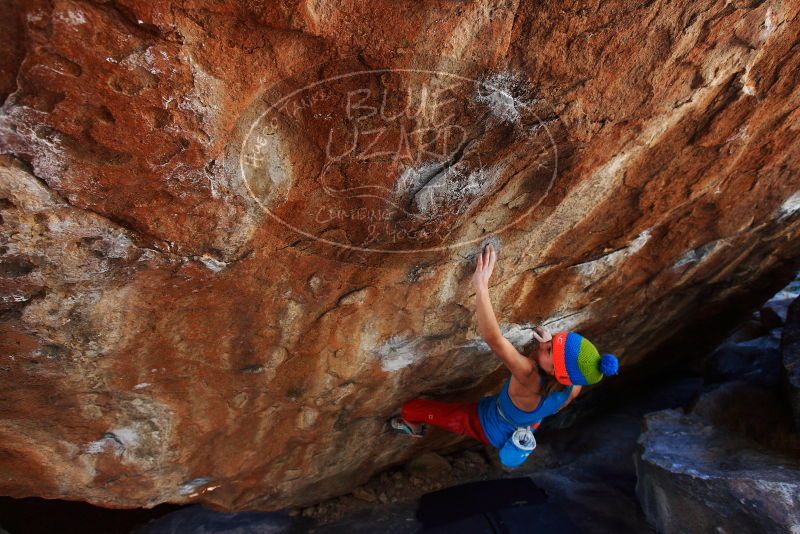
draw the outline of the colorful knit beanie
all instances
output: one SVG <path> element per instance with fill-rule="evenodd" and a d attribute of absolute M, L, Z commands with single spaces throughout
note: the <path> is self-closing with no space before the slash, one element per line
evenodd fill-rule
<path fill-rule="evenodd" d="M 587 339 L 576 332 L 557 332 L 552 339 L 553 345 L 552 354 L 554 369 L 554 374 L 558 382 L 567 385 L 589 385 L 599 382 L 604 376 L 617 374 L 618 368 L 618 359 L 612 354 L 605 354 L 601 356 L 593 344 Z"/>

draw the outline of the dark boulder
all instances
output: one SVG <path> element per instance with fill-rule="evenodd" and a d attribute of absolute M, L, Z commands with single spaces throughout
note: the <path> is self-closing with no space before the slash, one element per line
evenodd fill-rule
<path fill-rule="evenodd" d="M 192 505 L 154 520 L 139 529 L 135 530 L 135 534 L 203 534 L 207 533 L 226 534 L 275 534 L 292 532 L 293 519 L 284 511 L 265 513 L 256 512 L 228 513 L 210 510 L 200 505 Z"/>
<path fill-rule="evenodd" d="M 765 329 L 770 330 L 781 327 L 785 324 L 787 316 L 788 308 L 794 300 L 794 297 L 786 298 L 774 298 L 765 303 L 759 311 L 761 321 Z"/>
<path fill-rule="evenodd" d="M 641 449 L 635 456 L 637 478 L 636 491 L 646 517 L 658 531 L 665 533 L 749 532 L 782 534 L 794 531 L 800 522 L 800 461 L 790 456 L 780 456 L 768 450 L 752 447 L 753 442 L 728 432 L 717 429 L 695 416 L 682 414 L 679 410 L 666 410 L 646 416 L 647 431 L 639 438 Z"/>
<path fill-rule="evenodd" d="M 788 384 L 788 394 L 794 415 L 795 428 L 800 432 L 800 299 L 796 299 L 789 307 L 786 322 L 781 339 L 780 348 L 784 370 Z"/>
<path fill-rule="evenodd" d="M 778 386 L 782 382 L 783 370 L 780 347 L 781 337 L 781 329 L 777 328 L 772 330 L 766 335 L 745 341 L 733 341 L 729 340 L 718 347 L 707 359 L 705 369 L 705 375 L 708 383 L 722 383 L 734 380 L 741 379 L 753 384 L 772 388 Z"/>
<path fill-rule="evenodd" d="M 691 407 L 690 412 L 716 428 L 751 440 L 765 447 L 786 452 L 797 451 L 800 455 L 800 440 L 793 428 L 792 413 L 779 390 L 761 387 L 742 381 L 732 381 L 718 386 L 700 396 Z"/>
<path fill-rule="evenodd" d="M 722 385 L 701 397 L 688 414 L 674 408 L 645 415 L 645 430 L 639 438 L 634 460 L 637 475 L 636 492 L 647 519 L 660 533 L 748 532 L 771 533 L 795 532 L 800 524 L 800 457 L 797 453 L 797 436 L 787 432 L 785 410 L 782 415 L 780 401 L 770 391 L 742 382 Z M 777 445 L 782 451 L 764 445 Z"/>
<path fill-rule="evenodd" d="M 750 318 L 745 321 L 739 326 L 734 331 L 726 340 L 727 343 L 733 343 L 751 340 L 768 334 L 770 329 L 764 327 L 760 313 L 753 313 Z"/>

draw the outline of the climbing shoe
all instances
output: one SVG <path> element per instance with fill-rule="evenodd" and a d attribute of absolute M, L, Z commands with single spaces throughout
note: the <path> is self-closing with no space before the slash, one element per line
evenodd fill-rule
<path fill-rule="evenodd" d="M 400 416 L 394 416 L 389 421 L 389 426 L 391 430 L 398 433 L 410 435 L 415 438 L 423 438 L 426 434 L 426 425 L 422 424 L 420 425 L 421 429 L 418 433 Z"/>

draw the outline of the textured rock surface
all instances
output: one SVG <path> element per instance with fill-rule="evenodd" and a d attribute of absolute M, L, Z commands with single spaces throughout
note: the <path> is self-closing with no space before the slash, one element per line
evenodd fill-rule
<path fill-rule="evenodd" d="M 800 79 L 798 2 L 650 4 L 608 3 L 559 7 L 530 2 L 265 2 L 17 1 L 2 22 L 0 57 L 0 212 L 3 224 L 0 343 L 0 494 L 76 499 L 118 508 L 198 500 L 218 509 L 275 509 L 349 491 L 381 467 L 405 460 L 418 449 L 385 433 L 384 421 L 406 399 L 423 394 L 470 400 L 490 392 L 506 374 L 476 336 L 469 276 L 474 253 L 489 236 L 502 246 L 492 288 L 495 306 L 507 334 L 520 346 L 530 340 L 530 324 L 575 328 L 630 367 L 696 319 L 778 290 L 798 267 Z M 329 161 L 329 131 L 340 148 L 361 117 L 316 99 L 279 112 L 270 135 L 250 136 L 265 107 L 290 88 L 350 72 L 388 68 L 438 69 L 490 85 L 454 84 L 453 130 L 466 135 L 453 153 L 402 145 L 407 128 L 431 126 L 424 117 L 380 130 L 395 156 Z M 366 74 L 327 86 L 335 97 L 366 88 L 390 87 L 391 105 L 423 101 L 420 83 L 410 76 Z M 390 200 L 401 206 L 378 236 L 355 214 L 385 209 Z M 338 191 L 367 185 L 384 195 L 336 197 Z M 459 438 L 434 434 L 420 448 L 438 448 Z M 441 90 L 444 76 L 427 80 Z M 451 130 L 434 122 L 436 136 Z"/>
<path fill-rule="evenodd" d="M 666 410 L 649 414 L 645 419 L 646 430 L 639 438 L 641 449 L 635 457 L 637 476 L 637 493 L 648 520 L 661 533 L 694 532 L 732 532 L 775 533 L 796 532 L 800 525 L 800 462 L 795 454 L 782 454 L 759 446 L 753 441 L 707 418 L 710 412 L 718 420 L 722 415 L 715 405 L 720 399 L 711 399 L 702 404 L 697 412 L 687 415 L 678 410 Z M 745 396 L 750 386 L 744 385 L 736 394 Z M 749 400 L 761 400 L 759 394 Z M 748 417 L 745 410 L 739 417 Z"/>

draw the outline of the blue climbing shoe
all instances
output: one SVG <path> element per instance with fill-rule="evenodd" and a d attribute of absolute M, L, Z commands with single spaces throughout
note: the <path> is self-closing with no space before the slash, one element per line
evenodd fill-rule
<path fill-rule="evenodd" d="M 420 431 L 416 432 L 412 426 L 399 416 L 395 416 L 389 419 L 389 427 L 393 432 L 409 435 L 415 438 L 421 438 L 425 436 L 427 428 L 425 424 L 420 424 Z"/>

